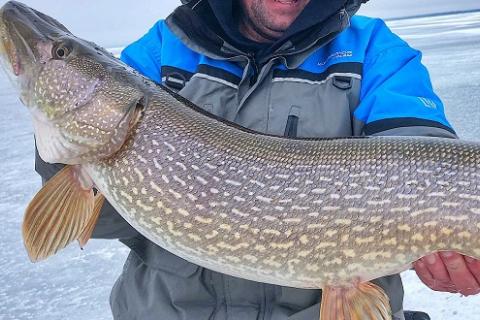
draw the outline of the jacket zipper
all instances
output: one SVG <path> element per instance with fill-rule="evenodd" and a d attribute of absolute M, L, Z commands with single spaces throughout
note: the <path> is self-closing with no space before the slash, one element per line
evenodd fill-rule
<path fill-rule="evenodd" d="M 248 56 L 252 65 L 253 71 L 253 73 L 251 77 L 250 78 L 250 87 L 254 86 L 258 79 L 259 71 L 259 67 L 255 58 L 255 55 L 253 54 L 249 54 Z"/>

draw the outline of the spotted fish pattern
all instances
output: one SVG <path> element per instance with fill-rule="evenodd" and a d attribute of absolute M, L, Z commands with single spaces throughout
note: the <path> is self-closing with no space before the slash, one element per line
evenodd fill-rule
<path fill-rule="evenodd" d="M 88 166 L 88 171 L 100 189 L 125 219 L 152 241 L 183 258 L 214 270 L 253 280 L 294 287 L 313 288 L 351 283 L 356 280 L 368 280 L 403 270 L 412 262 L 429 253 L 440 250 L 455 250 L 474 257 L 480 257 L 480 245 L 476 236 L 480 231 L 480 144 L 439 138 L 390 137 L 308 140 L 290 140 L 249 132 L 211 118 L 187 106 L 159 88 L 150 98 L 142 118 L 122 149 L 114 157 Z"/>

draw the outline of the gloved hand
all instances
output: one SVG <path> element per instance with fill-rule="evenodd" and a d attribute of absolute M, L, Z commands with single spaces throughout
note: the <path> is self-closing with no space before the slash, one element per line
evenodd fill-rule
<path fill-rule="evenodd" d="M 406 311 L 404 312 L 405 318 L 405 320 L 431 320 L 427 313 L 423 313 L 425 312 L 411 311 Z"/>

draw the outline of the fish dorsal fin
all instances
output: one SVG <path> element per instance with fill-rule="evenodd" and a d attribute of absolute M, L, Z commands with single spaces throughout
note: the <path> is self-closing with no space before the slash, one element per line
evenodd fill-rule
<path fill-rule="evenodd" d="M 81 248 L 84 248 L 88 241 L 90 239 L 99 217 L 105 200 L 104 196 L 100 193 L 98 192 L 95 196 L 94 203 L 94 207 L 93 212 L 86 224 L 85 228 L 78 239 L 79 244 Z"/>
<path fill-rule="evenodd" d="M 71 242 L 79 238 L 86 227 L 90 218 L 94 212 L 94 194 L 92 188 L 84 185 L 85 180 L 79 172 L 79 167 L 67 165 L 43 186 L 43 187 L 35 196 L 27 207 L 22 227 L 24 243 L 30 258 L 33 262 L 42 260 L 54 254 L 61 249 L 67 246 Z"/>
<path fill-rule="evenodd" d="M 380 287 L 370 282 L 364 282 L 348 287 L 336 288 L 328 287 L 323 289 L 322 294 L 322 300 L 320 318 L 322 320 L 392 320 L 392 314 L 388 296 Z"/>

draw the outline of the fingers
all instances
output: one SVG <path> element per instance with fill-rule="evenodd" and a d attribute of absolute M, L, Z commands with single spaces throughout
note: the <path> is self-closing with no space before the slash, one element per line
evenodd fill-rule
<path fill-rule="evenodd" d="M 425 257 L 414 263 L 414 268 L 417 274 L 422 282 L 433 290 L 443 292 L 447 292 L 456 293 L 457 291 L 454 285 L 451 280 L 444 263 L 437 253 Z"/>
<path fill-rule="evenodd" d="M 472 295 L 480 293 L 480 285 L 476 277 L 472 272 L 470 268 L 471 268 L 480 276 L 480 274 L 476 271 L 480 271 L 479 267 L 475 262 L 467 263 L 464 256 L 454 252 L 447 251 L 440 253 L 441 258 L 444 263 L 451 280 L 458 292 L 466 296 Z M 470 269 L 467 265 L 469 263 Z M 431 275 L 434 277 L 436 275 Z"/>
<path fill-rule="evenodd" d="M 423 258 L 424 262 L 425 262 L 428 269 L 436 281 L 442 284 L 449 285 L 451 288 L 453 285 L 449 274 L 444 263 L 437 252 L 432 254 L 427 256 Z"/>
<path fill-rule="evenodd" d="M 453 293 L 458 292 L 466 296 L 472 295 L 480 293 L 480 261 L 454 252 L 446 251 L 439 254 L 435 253 L 427 256 L 414 263 L 414 267 L 418 275 L 422 282 L 435 291 L 449 292 Z"/>
<path fill-rule="evenodd" d="M 480 284 L 480 260 L 477 260 L 470 257 L 465 257 L 465 261 L 467 262 L 467 266 L 471 272 L 475 277 L 478 283 Z"/>

